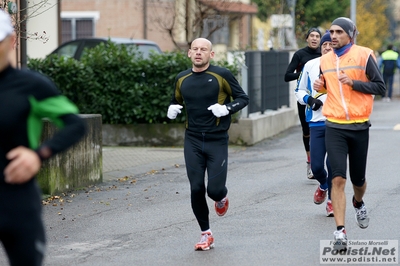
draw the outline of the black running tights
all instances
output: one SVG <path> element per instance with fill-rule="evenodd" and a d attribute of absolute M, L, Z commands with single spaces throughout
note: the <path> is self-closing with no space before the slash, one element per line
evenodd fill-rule
<path fill-rule="evenodd" d="M 214 201 L 220 201 L 226 196 L 228 191 L 226 187 L 228 156 L 228 135 L 226 131 L 214 133 L 199 133 L 186 130 L 184 145 L 184 154 L 188 178 L 190 183 L 191 195 L 191 205 L 196 218 L 202 231 L 210 230 L 209 219 L 209 211 L 206 199 L 206 193 Z M 207 170 L 207 188 L 205 182 L 205 173 Z"/>

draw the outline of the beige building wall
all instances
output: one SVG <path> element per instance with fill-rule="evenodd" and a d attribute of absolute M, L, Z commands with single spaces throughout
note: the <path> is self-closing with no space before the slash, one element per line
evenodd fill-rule
<path fill-rule="evenodd" d="M 392 8 L 393 16 L 397 23 L 395 32 L 396 34 L 397 39 L 400 39 L 400 1 L 398 0 L 392 0 L 391 3 L 391 5 L 395 8 Z"/>
<path fill-rule="evenodd" d="M 29 38 L 27 38 L 27 54 L 28 58 L 43 58 L 54 50 L 58 47 L 58 11 L 57 0 L 47 0 L 44 5 L 37 5 L 37 1 L 28 1 L 28 13 L 27 30 L 27 34 Z"/>
<path fill-rule="evenodd" d="M 395 20 L 400 21 L 400 1 L 396 0 L 391 0 L 391 4 L 394 8 L 393 9 L 393 13 Z"/>
<path fill-rule="evenodd" d="M 215 54 L 213 60 L 214 61 L 227 60 L 227 51 L 228 53 L 227 47 L 226 45 L 218 44 L 213 44 L 213 50 Z"/>
<path fill-rule="evenodd" d="M 185 23 L 185 15 L 184 15 L 186 11 L 185 9 L 184 2 L 187 0 L 175 0 L 176 4 L 175 5 L 175 9 L 174 11 L 176 15 L 174 20 L 175 28 L 173 31 L 173 35 L 174 35 L 177 42 L 180 43 L 185 43 L 186 38 Z"/>
<path fill-rule="evenodd" d="M 251 0 L 227 0 L 225 1 L 232 2 L 237 2 L 247 4 L 251 4 Z"/>
<path fill-rule="evenodd" d="M 256 17 L 253 17 L 253 25 L 252 29 L 253 33 L 253 46 L 252 48 L 256 50 L 270 50 L 271 46 L 273 48 L 274 44 L 270 34 L 272 29 L 270 19 L 265 22 L 262 21 Z"/>
<path fill-rule="evenodd" d="M 229 41 L 230 45 L 229 49 L 234 50 L 238 50 L 240 47 L 240 34 L 239 36 L 240 22 L 237 20 L 233 20 L 235 21 L 231 21 L 229 27 L 229 35 L 230 39 Z"/>

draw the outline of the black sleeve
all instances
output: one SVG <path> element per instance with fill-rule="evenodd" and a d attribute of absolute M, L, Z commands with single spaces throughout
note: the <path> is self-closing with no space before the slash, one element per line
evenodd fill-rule
<path fill-rule="evenodd" d="M 297 52 L 293 55 L 293 56 L 291 61 L 288 66 L 284 78 L 285 82 L 287 82 L 298 79 L 300 75 L 300 72 L 295 72 L 300 63 L 300 59 Z"/>
<path fill-rule="evenodd" d="M 224 77 L 226 81 L 228 86 L 226 87 L 230 87 L 231 93 L 230 93 L 233 99 L 233 101 L 227 104 L 226 103 L 227 110 L 228 109 L 230 114 L 236 113 L 237 112 L 247 106 L 249 102 L 249 98 L 247 94 L 245 93 L 235 77 L 234 76 L 230 71 L 226 70 Z"/>
<path fill-rule="evenodd" d="M 34 149 L 39 155 L 42 160 L 47 159 L 56 154 L 65 151 L 80 140 L 86 134 L 86 122 L 78 115 L 79 111 L 76 105 L 63 95 L 61 95 L 57 87 L 48 77 L 36 72 L 30 71 L 31 74 L 27 73 L 25 74 L 31 76 L 32 90 L 29 100 L 32 117 L 35 117 L 35 121 L 40 121 L 43 119 L 48 119 L 57 129 L 53 136 L 46 140 L 37 148 Z"/>
<path fill-rule="evenodd" d="M 58 118 L 64 123 L 64 127 L 56 132 L 52 137 L 52 138 L 42 143 L 40 147 L 36 150 L 42 160 L 47 159 L 56 154 L 66 150 L 73 145 L 79 141 L 85 134 L 87 129 L 86 122 L 82 118 L 75 114 L 67 114 Z M 50 153 L 42 151 L 45 149 L 50 149 Z"/>
<path fill-rule="evenodd" d="M 353 90 L 355 90 L 363 93 L 377 95 L 383 95 L 386 89 L 386 87 L 381 73 L 374 58 L 370 56 L 367 63 L 366 68 L 366 74 L 369 80 L 368 82 L 364 82 L 357 80 L 353 80 Z"/>
<path fill-rule="evenodd" d="M 180 87 L 181 81 L 180 82 L 181 73 L 177 75 L 175 79 L 173 92 L 172 95 L 170 105 L 175 105 L 177 104 L 182 105 L 183 103 L 183 99 L 180 91 Z"/>

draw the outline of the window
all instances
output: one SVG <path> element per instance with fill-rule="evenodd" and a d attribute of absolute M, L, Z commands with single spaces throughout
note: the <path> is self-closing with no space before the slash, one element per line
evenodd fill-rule
<path fill-rule="evenodd" d="M 208 38 L 213 44 L 222 44 L 229 45 L 229 21 L 228 17 L 218 16 L 214 17 L 216 18 L 208 18 L 204 20 L 204 25 L 202 37 Z"/>
<path fill-rule="evenodd" d="M 99 18 L 99 12 L 61 12 L 61 21 L 62 25 L 61 34 L 62 37 L 61 42 L 64 43 L 68 41 L 77 39 L 81 38 L 94 37 L 95 35 L 95 23 Z"/>
<path fill-rule="evenodd" d="M 94 24 L 93 19 L 78 19 L 72 18 L 74 19 L 62 19 L 62 43 L 72 40 L 81 38 L 94 37 Z"/>

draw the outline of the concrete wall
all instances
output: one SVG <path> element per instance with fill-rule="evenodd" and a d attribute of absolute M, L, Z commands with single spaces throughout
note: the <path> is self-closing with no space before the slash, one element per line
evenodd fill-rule
<path fill-rule="evenodd" d="M 268 111 L 263 114 L 251 114 L 249 118 L 241 118 L 237 123 L 233 123 L 229 131 L 230 141 L 233 144 L 250 146 L 262 141 L 268 138 L 278 134 L 291 127 L 297 124 L 298 120 L 297 116 L 292 108 L 284 108 L 274 111 Z"/>
<path fill-rule="evenodd" d="M 88 129 L 88 134 L 78 143 L 65 152 L 57 155 L 44 162 L 37 176 L 39 184 L 44 194 L 48 194 L 52 195 L 74 189 L 78 189 L 90 185 L 102 182 L 102 146 L 183 146 L 185 129 L 184 124 L 154 124 L 132 125 L 102 125 L 101 115 L 80 115 L 87 121 Z M 230 140 L 230 144 L 250 146 L 282 132 L 298 123 L 297 115 L 294 109 L 290 108 L 285 108 L 275 111 L 269 111 L 264 114 L 251 114 L 249 118 L 243 118 L 239 119 L 238 123 L 232 123 L 229 132 Z M 42 136 L 42 142 L 52 136 L 56 130 L 55 126 L 45 119 Z"/>
<path fill-rule="evenodd" d="M 103 125 L 103 146 L 183 146 L 184 134 L 184 124 L 169 124 L 153 125 L 142 124 L 140 125 Z M 269 111 L 263 114 L 253 114 L 248 118 L 243 118 L 239 119 L 238 123 L 232 123 L 229 130 L 230 142 L 231 144 L 251 146 L 263 140 L 273 136 L 297 124 L 298 122 L 297 114 L 293 108 L 284 108 L 276 111 Z"/>
<path fill-rule="evenodd" d="M 184 124 L 150 124 L 128 125 L 113 125 L 105 124 L 103 127 L 103 145 L 106 146 L 182 146 L 184 137 Z"/>
<path fill-rule="evenodd" d="M 42 167 L 37 176 L 39 184 L 44 194 L 55 194 L 69 190 L 75 189 L 102 182 L 102 124 L 101 115 L 80 115 L 86 120 L 88 129 L 88 134 L 78 143 L 65 152 L 56 155 L 43 163 Z M 45 119 L 42 135 L 42 141 L 51 137 L 56 130 L 56 127 Z"/>

